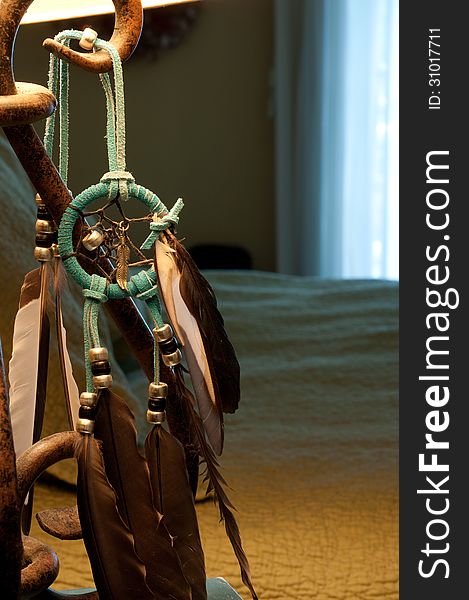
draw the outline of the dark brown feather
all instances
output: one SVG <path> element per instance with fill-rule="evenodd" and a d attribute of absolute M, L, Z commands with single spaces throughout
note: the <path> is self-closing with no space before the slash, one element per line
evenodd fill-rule
<path fill-rule="evenodd" d="M 177 439 L 160 426 L 155 426 L 148 435 L 145 442 L 145 453 L 149 467 L 152 486 L 154 503 L 158 511 L 163 514 L 166 525 L 174 539 L 174 546 L 181 562 L 184 574 L 191 587 L 193 600 L 207 600 L 205 566 L 193 496 L 189 484 L 183 449 Z"/>
<path fill-rule="evenodd" d="M 78 443 L 75 452 L 78 464 L 77 500 L 84 541 L 89 558 L 96 586 L 100 597 L 109 600 L 127 600 L 132 597 L 141 600 L 150 600 L 155 597 L 145 583 L 145 566 L 135 553 L 133 537 L 120 517 L 116 504 L 116 496 L 106 476 L 102 455 L 94 437 L 84 434 Z"/>
<path fill-rule="evenodd" d="M 220 472 L 216 456 L 206 440 L 204 427 L 201 419 L 195 409 L 195 401 L 191 393 L 184 384 L 182 370 L 177 370 L 176 375 L 176 382 L 179 394 L 183 400 L 192 428 L 193 441 L 197 444 L 200 456 L 206 465 L 206 478 L 208 482 L 208 491 L 213 490 L 219 509 L 221 519 L 224 523 L 226 532 L 238 561 L 240 568 L 242 580 L 250 591 L 253 599 L 257 600 L 257 596 L 252 583 L 249 562 L 243 549 L 237 522 L 231 509 L 235 510 L 224 488 L 227 484 Z"/>
<path fill-rule="evenodd" d="M 117 505 L 122 518 L 134 536 L 136 553 L 147 567 L 147 584 L 158 599 L 188 600 L 191 598 L 189 586 L 183 574 L 179 560 L 164 520 L 154 507 L 147 463 L 138 451 L 134 418 L 126 403 L 110 390 L 100 395 L 95 423 L 95 436 L 103 442 L 103 453 L 107 476 L 117 495 Z"/>
<path fill-rule="evenodd" d="M 217 401 L 224 413 L 234 413 L 238 408 L 240 397 L 240 369 L 236 354 L 226 332 L 223 318 L 218 309 L 215 293 L 210 285 L 200 272 L 197 266 L 188 252 L 175 236 L 169 232 L 167 239 L 168 245 L 176 251 L 176 260 L 182 275 L 180 285 L 181 294 L 191 313 L 198 322 L 209 362 L 212 378 L 216 387 Z"/>
<path fill-rule="evenodd" d="M 187 412 L 183 403 L 177 391 L 175 380 L 174 372 L 163 364 L 161 366 L 162 376 L 162 380 L 168 383 L 167 410 L 166 408 L 168 426 L 171 432 L 176 438 L 183 445 L 190 486 L 195 499 L 198 484 L 199 466 L 199 454 L 191 439 L 191 431 L 190 424 L 187 420 Z"/>

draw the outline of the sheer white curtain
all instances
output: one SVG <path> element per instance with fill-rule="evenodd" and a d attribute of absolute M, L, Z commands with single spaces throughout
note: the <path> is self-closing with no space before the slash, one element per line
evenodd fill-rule
<path fill-rule="evenodd" d="M 276 129 L 277 249 L 278 268 L 281 272 L 319 275 L 327 277 L 398 277 L 398 47 L 398 0 L 276 0 L 275 49 L 276 99 L 275 107 Z"/>

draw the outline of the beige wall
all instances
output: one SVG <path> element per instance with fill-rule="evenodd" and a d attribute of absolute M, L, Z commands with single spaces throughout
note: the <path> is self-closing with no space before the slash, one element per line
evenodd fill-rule
<path fill-rule="evenodd" d="M 252 253 L 255 269 L 274 269 L 273 132 L 273 123 L 268 115 L 269 95 L 269 73 L 272 61 L 272 0 L 207 0 L 199 20 L 184 43 L 155 61 L 129 60 L 125 69 L 128 140 L 128 167 L 141 185 L 151 188 L 169 208 L 180 195 L 186 202 L 178 232 L 188 246 L 198 243 L 221 243 L 242 245 Z M 97 181 L 106 169 L 104 149 L 104 101 L 96 77 L 73 68 L 71 78 L 71 188 L 75 194 Z M 18 36 L 15 58 L 16 79 L 40 83 L 46 82 L 48 55 L 41 47 L 42 38 L 55 34 L 55 28 L 49 24 L 22 27 Z"/>

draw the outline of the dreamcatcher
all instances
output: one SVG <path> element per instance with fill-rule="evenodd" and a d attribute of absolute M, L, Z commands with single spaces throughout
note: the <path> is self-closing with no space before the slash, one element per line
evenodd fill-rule
<path fill-rule="evenodd" d="M 194 505 L 197 469 L 187 467 L 194 452 L 205 465 L 208 490 L 213 492 L 229 538 L 240 565 L 242 578 L 256 599 L 237 525 L 216 458 L 223 449 L 223 412 L 235 412 L 239 401 L 239 366 L 210 286 L 174 234 L 183 204 L 180 198 L 170 211 L 152 191 L 138 185 L 126 169 L 123 78 L 120 57 L 112 45 L 91 34 L 70 30 L 58 34 L 55 39 L 68 46 L 73 39 L 110 53 L 114 69 L 114 90 L 108 73 L 100 75 L 107 104 L 107 142 L 109 169 L 98 184 L 89 187 L 70 202 L 57 229 L 39 198 L 35 255 L 41 267 L 26 276 L 15 326 L 13 355 L 10 368 L 12 421 L 17 454 L 40 438 L 45 397 L 48 333 L 47 298 L 51 296 L 55 311 L 65 392 L 71 427 L 82 433 L 75 452 L 78 463 L 77 503 L 83 537 L 99 594 L 104 598 L 206 599 L 204 559 Z M 137 450 L 135 420 L 127 404 L 112 391 L 112 375 L 108 352 L 100 343 L 99 316 L 103 302 L 131 297 L 146 303 L 154 324 L 154 374 L 149 385 L 147 419 L 153 426 L 145 441 L 145 458 Z M 64 271 L 82 287 L 84 299 L 83 317 L 86 390 L 78 396 L 66 347 L 66 335 L 62 320 L 60 290 Z M 59 171 L 66 184 L 68 172 L 68 65 L 51 56 L 49 87 L 59 100 L 60 145 L 59 150 Z M 164 429 L 167 404 L 175 401 L 190 434 L 184 446 L 176 439 L 178 432 Z M 52 155 L 56 124 L 54 114 L 46 124 L 44 147 Z M 140 246 L 131 239 L 135 223 L 147 223 L 149 235 Z M 34 370 L 27 391 L 23 385 L 25 360 Z M 129 204 L 142 206 L 142 217 L 127 217 Z M 24 527 L 28 530 L 31 511 L 25 510 Z M 186 387 L 185 376 L 189 373 L 193 392 Z M 163 305 L 170 322 L 163 322 Z M 90 205 L 100 201 L 98 209 Z"/>

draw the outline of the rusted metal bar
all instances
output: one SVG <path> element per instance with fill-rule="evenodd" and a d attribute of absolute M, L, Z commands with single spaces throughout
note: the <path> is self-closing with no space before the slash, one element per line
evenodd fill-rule
<path fill-rule="evenodd" d="M 5 376 L 3 366 L 3 359 L 0 342 L 0 554 L 1 558 L 0 565 L 0 598 L 7 600 L 14 600 L 18 597 L 20 586 L 20 571 L 23 552 L 19 515 L 19 507 L 17 487 L 15 459 Z"/>

